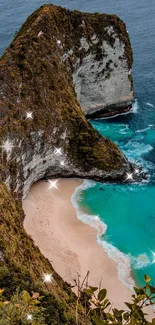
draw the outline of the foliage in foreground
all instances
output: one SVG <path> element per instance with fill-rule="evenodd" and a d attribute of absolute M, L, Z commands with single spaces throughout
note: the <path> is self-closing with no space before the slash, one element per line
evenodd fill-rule
<path fill-rule="evenodd" d="M 145 275 L 145 286 L 142 288 L 134 287 L 135 292 L 132 296 L 132 303 L 124 302 L 128 309 L 124 310 L 118 310 L 111 305 L 110 301 L 106 297 L 107 292 L 106 289 L 100 289 L 88 285 L 88 281 L 89 271 L 80 285 L 80 277 L 78 274 L 78 281 L 75 280 L 75 285 L 78 290 L 76 309 L 76 324 L 79 325 L 83 324 L 104 325 L 155 325 L 155 318 L 150 321 L 147 320 L 147 314 L 145 311 L 145 307 L 155 307 L 155 287 L 150 285 L 151 278 Z M 42 300 L 44 297 L 40 296 L 38 292 L 31 295 L 25 290 L 21 292 L 17 289 L 16 293 L 11 298 L 8 302 L 3 296 L 4 289 L 0 289 L 0 325 L 45 325 L 47 324 L 45 319 L 46 309 L 42 307 Z M 83 321 L 80 320 L 79 314 L 79 310 L 83 312 Z M 51 319 L 51 325 L 56 323 Z M 58 319 L 57 325 L 61 324 Z M 66 320 L 66 325 L 70 323 Z"/>
<path fill-rule="evenodd" d="M 42 297 L 41 296 L 40 298 L 38 293 L 33 293 L 32 298 L 30 295 L 27 291 L 23 290 L 20 294 L 18 289 L 15 294 L 12 296 L 10 301 L 6 301 L 3 297 L 3 295 L 4 289 L 0 290 L 0 325 L 9 325 L 20 324 L 24 325 L 28 324 L 39 325 L 45 325 L 43 314 L 44 309 L 40 306 Z"/>

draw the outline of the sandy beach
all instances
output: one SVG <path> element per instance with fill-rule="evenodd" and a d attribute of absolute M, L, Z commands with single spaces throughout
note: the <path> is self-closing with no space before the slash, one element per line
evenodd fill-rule
<path fill-rule="evenodd" d="M 61 277 L 69 283 L 74 284 L 73 279 L 77 278 L 77 272 L 81 275 L 81 279 L 83 279 L 87 272 L 90 271 L 89 284 L 94 286 L 98 286 L 101 280 L 101 286 L 106 288 L 108 292 L 108 297 L 112 303 L 117 308 L 124 308 L 124 301 L 128 301 L 131 300 L 131 292 L 122 282 L 118 280 L 117 270 L 117 266 L 115 262 L 107 256 L 102 247 L 96 242 L 96 230 L 90 226 L 77 219 L 76 211 L 72 204 L 70 199 L 76 187 L 81 184 L 79 180 L 63 179 L 59 179 L 58 184 L 58 190 L 54 188 L 48 190 L 50 184 L 42 180 L 33 185 L 27 197 L 23 202 L 23 206 L 26 216 L 24 222 L 24 227 L 27 233 L 31 235 L 36 245 L 38 245 L 42 253 L 47 257 L 54 267 L 57 273 L 61 275 Z"/>

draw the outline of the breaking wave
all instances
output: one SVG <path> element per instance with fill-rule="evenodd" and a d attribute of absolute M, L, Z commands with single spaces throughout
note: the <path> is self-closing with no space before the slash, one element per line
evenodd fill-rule
<path fill-rule="evenodd" d="M 134 287 L 135 283 L 131 276 L 131 265 L 130 256 L 127 255 L 123 253 L 118 249 L 114 246 L 103 239 L 101 236 L 105 234 L 107 230 L 107 226 L 104 222 L 100 220 L 99 216 L 89 214 L 85 212 L 84 213 L 84 209 L 80 207 L 80 204 L 81 192 L 91 187 L 95 186 L 96 182 L 92 181 L 84 180 L 83 184 L 77 187 L 72 195 L 71 199 L 72 203 L 76 210 L 78 219 L 96 229 L 97 233 L 97 242 L 102 246 L 104 250 L 107 254 L 109 258 L 116 262 L 117 265 L 118 279 L 131 290 L 133 290 L 133 285 Z"/>
<path fill-rule="evenodd" d="M 133 113 L 137 113 L 139 108 L 138 101 L 136 98 L 135 101 L 132 105 L 131 113 L 132 112 Z"/>
<path fill-rule="evenodd" d="M 104 234 L 106 232 L 107 228 L 107 227 L 99 218 L 99 216 L 91 215 L 85 212 L 84 213 L 84 208 L 81 208 L 79 204 L 80 202 L 81 196 L 81 192 L 91 187 L 94 187 L 96 183 L 95 181 L 84 180 L 84 181 L 81 185 L 77 187 L 71 197 L 71 199 L 72 203 L 76 210 L 78 219 L 89 225 L 93 227 L 97 230 L 97 234 L 100 235 Z"/>
<path fill-rule="evenodd" d="M 149 124 L 149 126 L 143 129 L 136 130 L 135 133 L 142 133 L 147 131 L 154 127 L 154 124 Z"/>
<path fill-rule="evenodd" d="M 151 103 L 147 102 L 146 105 L 152 107 L 153 107 L 155 106 Z"/>

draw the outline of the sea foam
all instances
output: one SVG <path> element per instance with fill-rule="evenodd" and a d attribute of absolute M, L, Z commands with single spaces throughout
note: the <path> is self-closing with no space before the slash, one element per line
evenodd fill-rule
<path fill-rule="evenodd" d="M 132 105 L 131 113 L 132 112 L 133 113 L 137 113 L 139 109 L 139 106 L 138 101 L 136 98 L 135 101 Z"/>
<path fill-rule="evenodd" d="M 145 253 L 141 254 L 136 257 L 133 257 L 132 255 L 131 260 L 131 262 L 134 268 L 137 269 L 141 269 L 149 265 L 150 264 L 150 260 L 147 254 Z"/>
<path fill-rule="evenodd" d="M 133 113 L 137 113 L 139 108 L 138 102 L 136 98 L 135 101 L 132 105 L 131 111 L 130 109 L 129 111 L 116 114 L 117 115 L 110 116 L 99 118 L 95 118 L 96 121 L 104 119 L 102 120 L 111 119 L 112 119 L 116 117 L 118 117 L 122 115 L 127 115 Z"/>
<path fill-rule="evenodd" d="M 107 253 L 108 257 L 115 261 L 117 265 L 118 279 L 131 290 L 133 291 L 133 287 L 135 283 L 131 276 L 131 267 L 130 256 L 121 252 L 121 251 L 114 246 L 103 239 L 101 236 L 105 234 L 108 227 L 104 222 L 100 220 L 99 216 L 95 215 L 88 214 L 83 211 L 85 210 L 81 208 L 79 204 L 80 202 L 81 192 L 87 189 L 96 185 L 96 182 L 92 181 L 84 180 L 83 184 L 77 187 L 71 197 L 71 199 L 72 203 L 76 210 L 78 219 L 89 225 L 93 227 L 97 230 L 97 241 L 103 248 L 106 253 Z"/>
<path fill-rule="evenodd" d="M 146 105 L 150 107 L 154 107 L 155 106 L 151 103 L 147 102 Z"/>
<path fill-rule="evenodd" d="M 76 210 L 78 219 L 89 225 L 93 227 L 97 230 L 97 234 L 100 235 L 104 234 L 105 233 L 107 229 L 107 225 L 105 225 L 105 223 L 100 220 L 99 216 L 95 215 L 87 214 L 88 213 L 84 212 L 84 208 L 82 209 L 79 204 L 80 202 L 80 200 L 81 192 L 91 187 L 91 188 L 95 186 L 96 182 L 95 181 L 85 180 L 84 181 L 81 185 L 77 187 L 71 197 L 71 199 L 72 203 Z"/>

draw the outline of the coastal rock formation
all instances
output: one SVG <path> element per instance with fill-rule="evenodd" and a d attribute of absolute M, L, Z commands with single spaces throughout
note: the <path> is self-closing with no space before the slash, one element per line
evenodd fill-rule
<path fill-rule="evenodd" d="M 84 51 L 84 56 L 78 58 L 73 68 L 73 80 L 78 99 L 81 105 L 83 111 L 86 116 L 96 118 L 114 115 L 130 110 L 134 99 L 134 94 L 131 70 L 132 62 L 132 51 L 130 45 L 128 36 L 124 24 L 115 17 L 111 19 L 109 28 L 106 26 L 107 22 L 107 18 L 104 14 L 100 28 L 102 33 L 99 33 L 98 25 L 95 25 L 93 32 L 89 38 L 84 35 L 80 40 L 80 52 Z M 69 51 L 70 55 L 74 53 Z"/>
<path fill-rule="evenodd" d="M 121 182 L 125 180 L 127 172 L 132 172 L 132 166 L 114 143 L 98 134 L 86 119 L 78 101 L 79 99 L 87 116 L 89 108 L 92 114 L 95 106 L 105 106 L 114 104 L 116 94 L 116 105 L 126 107 L 133 101 L 132 84 L 132 79 L 127 77 L 132 63 L 132 52 L 124 23 L 117 17 L 112 15 L 84 14 L 76 11 L 72 12 L 53 5 L 44 5 L 30 16 L 0 60 L 0 199 L 0 221 L 2 232 L 0 245 L 2 269 L 4 270 L 4 284 L 13 289 L 24 277 L 23 284 L 29 287 L 32 283 L 36 283 L 45 265 L 47 271 L 53 273 L 53 269 L 49 262 L 43 257 L 30 238 L 25 233 L 22 226 L 24 216 L 21 207 L 21 200 L 25 197 L 33 183 L 44 177 L 75 177 L 88 178 L 100 181 L 106 181 Z M 64 286 L 61 279 L 55 274 L 60 287 Z M 55 290 L 51 283 L 52 292 L 55 296 Z M 9 273 L 12 283 L 8 282 Z M 104 103 L 102 96 L 105 92 Z M 120 88 L 123 82 L 124 88 Z M 114 56 L 114 48 L 116 52 Z"/>
<path fill-rule="evenodd" d="M 19 197 L 24 198 L 28 192 L 31 185 L 36 181 L 46 176 L 60 177 L 75 177 L 90 178 L 103 181 L 122 181 L 126 172 L 131 170 L 131 166 L 115 144 L 99 135 L 85 118 L 75 94 L 74 85 L 78 95 L 80 91 L 79 81 L 80 76 L 79 69 L 89 62 L 88 57 L 92 56 L 92 50 L 96 58 L 93 70 L 95 74 L 99 72 L 95 63 L 103 67 L 103 48 L 99 44 L 103 43 L 102 37 L 105 36 L 107 49 L 113 48 L 124 40 L 125 26 L 116 16 L 95 14 L 83 14 L 79 12 L 74 12 L 51 5 L 45 5 L 35 12 L 29 17 L 10 46 L 6 51 L 0 61 L 0 80 L 1 98 L 0 102 L 1 126 L 0 132 L 1 146 L 1 177 L 11 191 Z M 117 50 L 116 61 L 119 54 L 123 53 L 122 47 L 126 48 L 127 67 L 131 68 L 131 49 L 128 43 Z M 88 102 L 89 92 L 82 85 L 83 93 L 82 101 Z M 90 79 L 91 87 L 94 87 L 94 99 L 97 95 L 95 79 Z M 114 37 L 113 28 L 121 35 L 119 40 Z M 91 54 L 88 44 L 88 40 L 92 41 Z M 62 148 L 58 153 L 56 148 Z M 92 96 L 89 101 L 93 103 Z M 32 112 L 27 117 L 27 112 Z M 79 61 L 79 67 L 76 66 Z"/>

